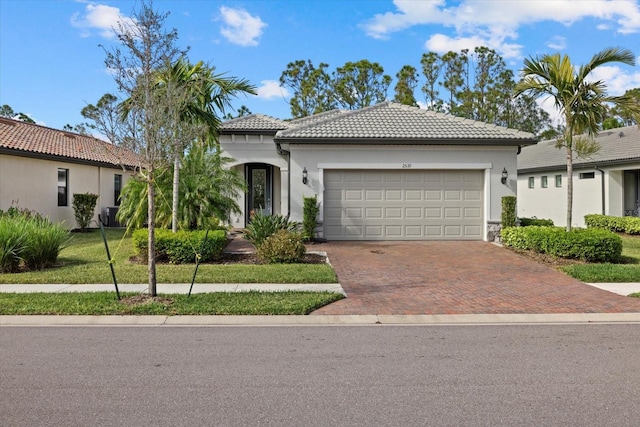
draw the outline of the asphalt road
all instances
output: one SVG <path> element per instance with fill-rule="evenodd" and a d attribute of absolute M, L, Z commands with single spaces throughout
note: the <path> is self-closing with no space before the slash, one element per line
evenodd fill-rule
<path fill-rule="evenodd" d="M 413 326 L 163 327 L 0 327 L 0 426 L 418 426 L 547 426 L 638 426 L 640 422 L 640 325 L 583 325 Z"/>

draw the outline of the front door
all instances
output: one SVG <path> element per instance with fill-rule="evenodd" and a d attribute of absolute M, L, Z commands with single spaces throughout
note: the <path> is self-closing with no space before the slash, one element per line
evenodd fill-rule
<path fill-rule="evenodd" d="M 624 206 L 625 216 L 640 216 L 640 170 L 626 170 L 624 173 Z"/>
<path fill-rule="evenodd" d="M 249 190 L 247 200 L 246 213 L 246 222 L 249 222 L 252 215 L 258 213 L 265 215 L 271 215 L 273 212 L 273 203 L 272 186 L 273 166 L 264 164 L 247 164 L 246 171 L 247 182 Z"/>

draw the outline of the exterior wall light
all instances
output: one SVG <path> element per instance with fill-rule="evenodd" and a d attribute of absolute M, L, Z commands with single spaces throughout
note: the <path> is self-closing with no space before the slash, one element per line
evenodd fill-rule
<path fill-rule="evenodd" d="M 304 167 L 302 173 L 302 180 L 303 184 L 307 184 L 308 180 L 308 173 L 306 167 Z"/>
<path fill-rule="evenodd" d="M 501 182 L 502 184 L 506 184 L 508 176 L 508 171 L 504 167 L 503 170 L 501 176 Z"/>

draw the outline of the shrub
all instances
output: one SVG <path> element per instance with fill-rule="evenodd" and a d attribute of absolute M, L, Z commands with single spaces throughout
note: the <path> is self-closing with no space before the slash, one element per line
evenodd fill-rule
<path fill-rule="evenodd" d="M 18 272 L 23 267 L 29 270 L 43 269 L 55 265 L 59 254 L 69 239 L 69 232 L 59 224 L 54 224 L 40 215 L 27 211 L 22 211 L 27 213 L 21 214 L 18 209 L 10 214 L 6 213 L 0 216 L 0 273 L 9 273 Z"/>
<path fill-rule="evenodd" d="M 155 233 L 156 259 L 159 261 L 167 261 L 174 264 L 196 263 L 196 254 L 200 253 L 200 262 L 208 262 L 220 259 L 222 255 L 227 242 L 225 231 L 221 230 L 210 231 L 207 236 L 206 231 L 180 231 L 172 234 L 171 230 L 161 229 L 156 229 Z M 146 260 L 148 252 L 148 229 L 139 229 L 133 232 L 132 238 L 135 251 L 137 255 Z M 206 242 L 203 243 L 206 235 Z"/>
<path fill-rule="evenodd" d="M 293 263 L 298 262 L 304 257 L 306 250 L 303 241 L 303 237 L 301 233 L 281 229 L 272 235 L 266 238 L 256 251 L 258 257 L 262 260 L 269 263 Z"/>
<path fill-rule="evenodd" d="M 621 217 L 597 214 L 585 215 L 585 223 L 588 228 L 600 228 L 615 232 L 623 232 L 627 234 L 640 234 L 640 218 L 631 216 Z"/>
<path fill-rule="evenodd" d="M 512 227 L 516 225 L 516 217 L 517 219 L 516 210 L 516 196 L 503 196 L 502 199 L 501 227 Z"/>
<path fill-rule="evenodd" d="M 72 204 L 75 218 L 81 232 L 86 232 L 89 224 L 93 217 L 95 208 L 97 203 L 98 195 L 89 193 L 74 193 Z"/>
<path fill-rule="evenodd" d="M 319 208 L 316 194 L 312 197 L 303 197 L 303 228 L 304 236 L 305 240 L 311 240 L 315 237 L 317 222 L 317 217 L 319 212 Z"/>
<path fill-rule="evenodd" d="M 299 222 L 289 221 L 289 216 L 275 215 L 265 215 L 258 213 L 252 217 L 250 222 L 244 231 L 244 238 L 251 242 L 256 248 L 259 248 L 266 238 L 274 234 L 279 230 L 285 230 L 293 232 L 298 230 L 300 226 Z"/>
<path fill-rule="evenodd" d="M 531 250 L 557 257 L 571 258 L 594 262 L 615 262 L 619 260 L 622 252 L 622 239 L 614 233 L 607 230 L 574 228 L 569 233 L 562 227 L 529 226 L 528 227 L 510 227 L 502 230 L 502 237 L 504 245 L 520 249 Z"/>
<path fill-rule="evenodd" d="M 531 218 L 519 218 L 520 226 L 524 227 L 529 226 L 554 226 L 553 220 L 549 219 L 540 219 L 533 217 Z"/>

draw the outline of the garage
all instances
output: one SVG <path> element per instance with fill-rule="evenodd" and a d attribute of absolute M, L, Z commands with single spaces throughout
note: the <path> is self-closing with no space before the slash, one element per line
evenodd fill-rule
<path fill-rule="evenodd" d="M 330 240 L 483 240 L 483 203 L 484 171 L 480 170 L 327 170 L 324 174 L 324 236 Z"/>

